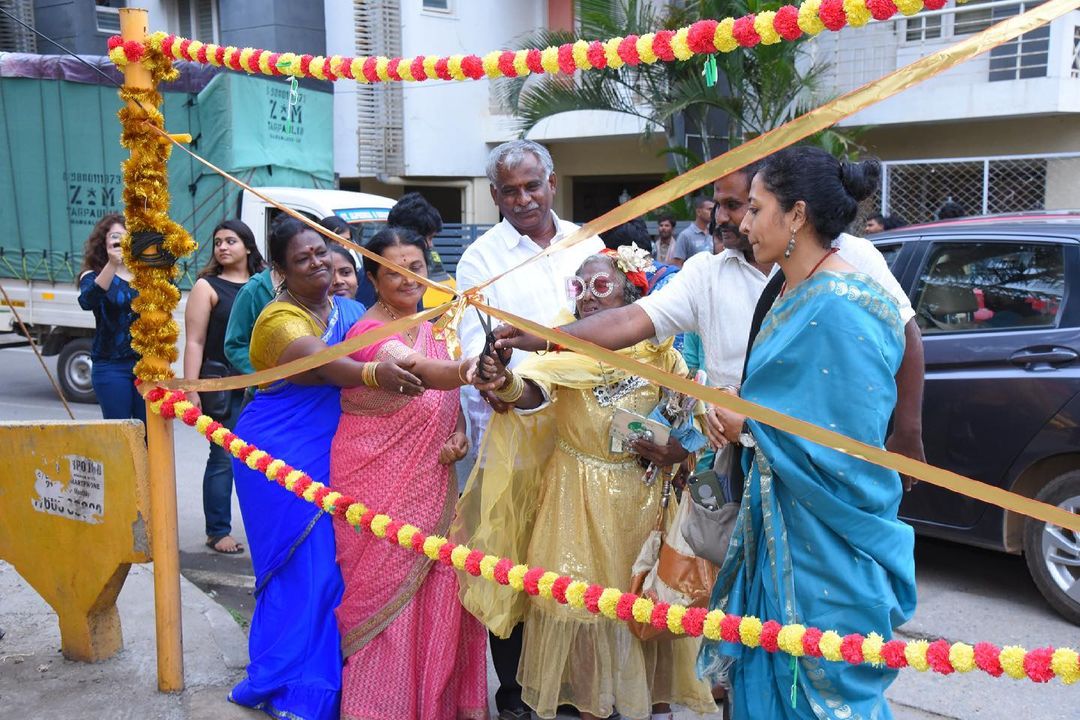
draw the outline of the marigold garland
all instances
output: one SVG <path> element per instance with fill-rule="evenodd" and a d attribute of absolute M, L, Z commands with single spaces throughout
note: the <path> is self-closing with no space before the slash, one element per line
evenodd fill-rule
<path fill-rule="evenodd" d="M 332 81 L 347 79 L 362 83 L 443 81 L 522 76 L 530 74 L 571 74 L 578 71 L 690 60 L 695 56 L 797 40 L 804 34 L 813 36 L 825 30 L 838 31 L 847 26 L 861 27 L 872 19 L 884 21 L 899 13 L 909 17 L 924 9 L 937 10 L 945 6 L 945 0 L 805 0 L 801 4 L 719 20 L 705 19 L 675 30 L 664 29 L 638 36 L 589 41 L 583 40 L 542 49 L 495 50 L 479 55 L 420 55 L 412 57 L 361 56 L 357 57 L 300 55 L 249 48 L 226 47 L 159 32 L 150 36 L 146 45 L 114 36 L 108 42 L 110 60 L 121 67 L 155 51 L 167 57 L 269 76 L 290 76 Z"/>
<path fill-rule="evenodd" d="M 135 109 L 126 105 L 118 113 L 122 127 L 121 144 L 132 152 L 130 158 L 123 162 L 125 221 L 129 233 L 152 230 L 163 234 L 162 249 L 178 258 L 191 254 L 197 247 L 186 231 L 168 217 L 169 201 L 167 162 L 171 152 L 171 144 L 161 142 L 156 128 L 163 129 L 165 120 L 159 109 L 162 99 L 160 93 L 152 89 L 137 89 L 124 86 L 119 93 L 122 100 L 137 103 Z M 129 235 L 123 242 L 124 261 L 133 272 L 132 286 L 139 294 L 132 302 L 132 309 L 138 316 L 131 326 L 132 345 L 141 358 L 134 368 L 139 379 L 154 381 L 173 377 L 171 365 L 178 357 L 176 346 L 180 329 L 171 316 L 180 299 L 180 292 L 173 281 L 180 276 L 176 267 L 150 267 L 131 256 Z M 133 41 L 114 43 L 117 38 L 110 40 L 110 57 L 121 54 L 130 61 L 139 62 L 148 70 L 155 85 L 176 80 L 178 72 L 156 42 L 165 38 L 165 33 L 155 33 L 145 47 Z"/>
<path fill-rule="evenodd" d="M 680 634 L 739 644 L 794 656 L 808 655 L 856 665 L 864 663 L 896 669 L 907 667 L 946 675 L 978 669 L 995 678 L 1003 674 L 1044 684 L 1057 676 L 1066 685 L 1080 681 L 1080 655 L 1074 649 L 1049 647 L 1028 651 L 1015 645 L 1001 649 L 989 643 L 966 644 L 958 642 L 893 639 L 885 643 L 879 633 L 838 635 L 835 631 L 780 623 L 684 606 L 660 603 L 614 588 L 606 588 L 474 550 L 373 511 L 351 497 L 333 490 L 241 439 L 218 422 L 205 415 L 180 392 L 154 387 L 144 394 L 152 411 L 166 418 L 177 418 L 273 481 L 345 523 L 454 568 L 508 587 L 620 621 L 635 621 Z"/>

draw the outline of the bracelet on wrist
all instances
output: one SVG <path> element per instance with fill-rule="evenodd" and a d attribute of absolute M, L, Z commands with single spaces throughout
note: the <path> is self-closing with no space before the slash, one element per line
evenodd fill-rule
<path fill-rule="evenodd" d="M 462 386 L 470 384 L 464 375 L 463 371 L 468 361 L 464 358 L 458 362 L 458 367 L 457 374 Z"/>
<path fill-rule="evenodd" d="M 371 388 L 379 388 L 379 385 L 376 373 L 380 362 L 368 362 L 363 365 L 361 378 L 364 385 Z"/>
<path fill-rule="evenodd" d="M 500 401 L 512 404 L 523 396 L 525 388 L 525 384 L 523 379 L 510 371 L 507 371 L 507 382 L 499 389 L 493 392 Z"/>

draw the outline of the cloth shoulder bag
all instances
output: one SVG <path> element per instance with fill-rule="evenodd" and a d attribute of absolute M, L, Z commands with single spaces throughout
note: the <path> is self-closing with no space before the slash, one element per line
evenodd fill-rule
<path fill-rule="evenodd" d="M 709 561 L 718 567 L 723 565 L 737 518 L 740 505 L 735 501 L 723 502 L 719 507 L 703 505 L 693 498 L 691 492 L 683 492 L 683 505 L 687 506 L 685 519 L 681 525 L 683 539 L 694 554 Z M 722 478 L 722 483 L 730 483 L 732 465 L 739 457 L 736 446 L 729 444 L 716 454 L 714 467 L 718 476 Z"/>
<path fill-rule="evenodd" d="M 682 527 L 688 517 L 689 506 L 695 504 L 688 498 L 684 498 L 668 528 L 664 529 L 664 517 L 671 493 L 671 481 L 665 479 L 656 526 L 650 533 L 633 565 L 630 592 L 658 602 L 695 607 L 707 607 L 718 569 L 714 564 L 694 553 L 684 538 Z M 631 621 L 627 624 L 632 634 L 640 640 L 668 639 L 677 637 L 665 627 L 659 629 L 650 624 Z"/>

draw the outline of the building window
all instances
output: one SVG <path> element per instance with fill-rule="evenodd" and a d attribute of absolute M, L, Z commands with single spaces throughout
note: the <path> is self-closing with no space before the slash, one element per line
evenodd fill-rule
<path fill-rule="evenodd" d="M 912 18 L 905 21 L 905 40 L 908 42 L 919 42 L 927 40 L 940 38 L 942 35 L 942 16 L 938 15 L 936 16 Z"/>
<path fill-rule="evenodd" d="M 118 9 L 127 6 L 126 0 L 96 0 L 95 14 L 96 30 L 100 33 L 116 34 L 120 32 L 120 26 Z"/>
<path fill-rule="evenodd" d="M 218 7 L 217 0 L 179 0 L 178 4 L 179 26 L 179 34 L 183 37 L 200 40 L 205 43 L 220 43 L 220 36 Z"/>
<path fill-rule="evenodd" d="M 451 0 L 422 0 L 422 8 L 424 11 L 448 14 L 452 12 L 451 4 Z"/>
<path fill-rule="evenodd" d="M 953 35 L 960 35 L 973 34 L 989 28 L 999 17 L 995 19 L 993 8 L 981 8 L 977 6 L 986 4 L 992 0 L 971 0 L 958 9 L 954 17 L 954 24 Z"/>

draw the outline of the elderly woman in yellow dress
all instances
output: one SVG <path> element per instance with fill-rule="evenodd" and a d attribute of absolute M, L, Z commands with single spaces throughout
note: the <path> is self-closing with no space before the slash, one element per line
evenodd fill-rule
<path fill-rule="evenodd" d="M 501 373 L 504 380 L 495 394 L 516 409 L 493 418 L 472 477 L 460 502 L 452 539 L 479 549 L 604 586 L 628 587 L 633 565 L 659 514 L 663 482 L 645 483 L 641 458 L 663 468 L 679 464 L 688 454 L 673 437 L 664 447 L 639 439 L 630 452 L 614 449 L 609 431 L 616 408 L 647 417 L 661 400 L 661 389 L 645 380 L 579 354 L 550 352 L 524 361 L 514 374 L 502 368 L 489 354 L 483 362 L 484 378 Z M 523 649 L 518 674 L 523 700 L 543 718 L 554 718 L 559 705 L 574 705 L 584 718 L 606 718 L 616 711 L 626 718 L 670 718 L 670 702 L 702 712 L 715 711 L 709 687 L 695 677 L 694 664 L 699 642 L 692 638 L 638 641 L 628 627 L 540 597 L 530 597 L 465 576 L 462 601 L 495 634 L 505 636 L 524 619 Z M 643 272 L 651 262 L 645 252 L 628 247 L 589 257 L 568 282 L 578 318 L 635 301 L 648 289 Z M 645 341 L 621 353 L 665 371 L 686 374 L 685 362 L 669 341 L 661 346 Z M 673 503 L 667 510 L 669 520 L 676 510 Z"/>

